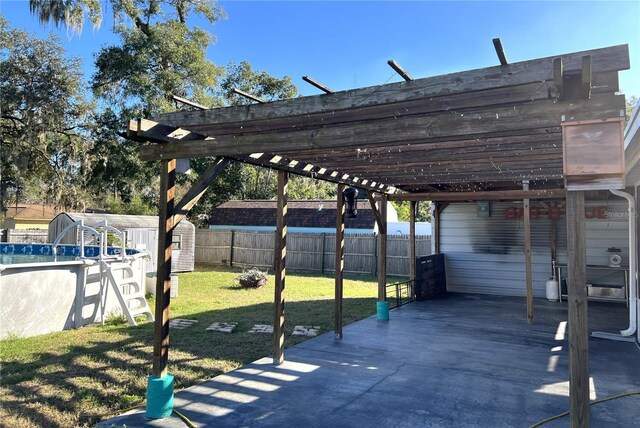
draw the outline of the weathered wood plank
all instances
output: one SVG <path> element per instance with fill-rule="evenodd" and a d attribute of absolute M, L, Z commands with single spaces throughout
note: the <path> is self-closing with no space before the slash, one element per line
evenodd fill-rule
<path fill-rule="evenodd" d="M 296 131 L 219 137 L 211 140 L 187 141 L 169 138 L 171 143 L 148 145 L 141 148 L 141 157 L 144 161 L 178 156 L 191 158 L 206 156 L 229 156 L 278 151 L 301 151 L 320 148 L 369 147 L 378 145 L 427 143 L 432 138 L 466 138 L 490 132 L 505 132 L 559 125 L 563 115 L 568 120 L 616 118 L 625 107 L 624 96 L 597 96 L 573 103 L 533 102 L 511 107 L 499 107 L 469 111 L 463 115 L 444 114 L 377 120 L 374 127 L 371 123 L 363 123 L 339 125 L 316 129 L 312 131 Z M 157 134 L 151 130 L 137 129 L 137 138 L 157 138 Z"/>
<path fill-rule="evenodd" d="M 325 162 L 329 159 L 335 166 L 343 163 L 347 165 L 359 162 L 368 162 L 391 161 L 404 158 L 415 159 L 416 155 L 421 155 L 431 160 L 448 160 L 453 156 L 458 157 L 476 157 L 481 153 L 488 157 L 495 153 L 541 149 L 558 148 L 562 141 L 562 135 L 558 128 L 558 132 L 551 133 L 526 135 L 522 136 L 481 138 L 470 140 L 457 140 L 445 142 L 387 146 L 383 148 L 373 147 L 362 149 L 332 149 L 322 153 L 308 151 L 297 153 L 299 160 L 312 163 Z M 282 153 L 283 156 L 296 156 L 296 153 Z"/>
<path fill-rule="evenodd" d="M 285 300 L 284 294 L 286 277 L 286 249 L 287 223 L 288 173 L 284 171 L 278 171 L 277 210 L 276 244 L 275 247 L 275 284 L 274 327 L 273 337 L 274 343 L 274 350 L 273 361 L 275 365 L 283 364 L 284 360 L 284 346 Z"/>
<path fill-rule="evenodd" d="M 414 80 L 409 82 L 401 82 L 296 99 L 283 100 L 261 105 L 255 105 L 231 107 L 201 111 L 168 113 L 160 116 L 162 122 L 179 126 L 187 126 L 261 119 L 269 119 L 281 116 L 302 115 L 317 112 L 350 109 L 355 107 L 404 101 L 500 87 L 547 81 L 553 76 L 553 62 L 555 58 L 562 58 L 566 70 L 580 70 L 582 55 L 592 55 L 592 73 L 626 70 L 630 67 L 628 44 L 572 53 L 509 64 Z"/>
<path fill-rule="evenodd" d="M 345 232 L 344 218 L 345 214 L 345 206 L 344 193 L 345 187 L 342 183 L 337 186 L 336 230 L 335 243 L 335 314 L 334 331 L 336 339 L 341 339 L 343 335 L 343 289 L 344 267 L 344 246 L 345 242 L 344 238 Z"/>
<path fill-rule="evenodd" d="M 571 427 L 578 428 L 588 428 L 590 424 L 589 362 L 588 353 L 588 322 L 587 299 L 586 258 L 585 223 L 584 216 L 584 192 L 568 192 L 566 199 L 567 245 L 568 267 L 568 308 L 570 403 Z"/>
<path fill-rule="evenodd" d="M 393 192 L 393 189 L 378 181 L 375 186 L 370 183 L 364 183 L 356 176 L 310 164 L 300 161 L 267 153 L 253 153 L 248 155 L 236 156 L 232 158 L 237 161 L 285 171 L 304 176 L 320 179 L 331 182 L 347 184 L 353 187 L 382 192 Z M 204 139 L 209 137 L 194 132 L 144 119 L 129 122 L 128 137 L 138 141 L 153 141 L 151 142 L 173 144 L 177 141 L 195 141 Z"/>
<path fill-rule="evenodd" d="M 452 192 L 448 193 L 444 192 L 420 193 L 399 193 L 387 196 L 389 201 L 433 201 L 448 202 L 478 200 L 508 200 L 535 199 L 562 199 L 566 197 L 566 191 L 563 189 L 545 189 L 543 190 L 513 190 L 491 191 L 465 192 Z"/>
<path fill-rule="evenodd" d="M 152 375 L 157 378 L 161 378 L 167 375 L 168 371 L 169 336 L 169 317 L 171 278 L 172 244 L 174 225 L 173 221 L 174 216 L 176 165 L 175 158 L 161 161 L 160 184 L 159 221 L 157 264 L 156 291 L 153 350 L 153 360 Z"/>

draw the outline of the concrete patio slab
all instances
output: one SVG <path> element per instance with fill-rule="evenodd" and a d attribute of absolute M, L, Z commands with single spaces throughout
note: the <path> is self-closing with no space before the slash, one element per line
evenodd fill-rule
<path fill-rule="evenodd" d="M 372 317 L 347 326 L 342 340 L 336 340 L 331 332 L 285 350 L 285 364 L 275 367 L 268 357 L 177 393 L 174 406 L 197 426 L 236 427 L 306 426 L 310 427 L 526 427 L 568 409 L 568 349 L 566 322 L 566 303 L 535 302 L 535 324 L 527 325 L 525 299 L 469 295 L 452 295 L 439 299 L 413 303 L 392 311 L 390 322 L 381 322 Z M 591 338 L 589 342 L 592 398 L 601 398 L 620 393 L 640 390 L 640 351 L 635 344 Z M 593 427 L 631 427 L 640 425 L 640 395 L 594 405 L 591 410 Z M 625 305 L 589 302 L 590 328 L 613 332 L 627 326 Z M 100 423 L 100 427 L 125 426 L 186 427 L 177 417 L 153 421 L 144 419 L 144 410 L 140 409 Z M 566 417 L 543 426 L 560 428 L 569 425 Z"/>

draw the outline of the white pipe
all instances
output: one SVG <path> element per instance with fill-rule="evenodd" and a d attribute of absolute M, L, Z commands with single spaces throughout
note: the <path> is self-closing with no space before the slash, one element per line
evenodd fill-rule
<path fill-rule="evenodd" d="M 622 336 L 630 336 L 634 334 L 637 328 L 638 304 L 637 282 L 636 275 L 636 260 L 637 262 L 636 247 L 637 243 L 635 198 L 629 194 L 618 190 L 610 189 L 611 193 L 617 196 L 625 198 L 629 204 L 628 213 L 629 211 L 629 300 L 629 328 L 620 332 Z"/>

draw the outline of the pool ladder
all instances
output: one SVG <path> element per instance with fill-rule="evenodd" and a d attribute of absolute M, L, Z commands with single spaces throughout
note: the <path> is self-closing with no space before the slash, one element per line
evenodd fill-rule
<path fill-rule="evenodd" d="M 143 315 L 150 321 L 155 321 L 145 296 L 145 290 L 135 277 L 130 261 L 108 263 L 107 261 L 101 259 L 101 272 L 104 272 L 106 279 L 112 287 L 123 311 L 125 317 L 131 326 L 137 326 L 136 316 Z M 118 275 L 121 271 L 122 275 Z"/>
<path fill-rule="evenodd" d="M 108 225 L 106 219 L 91 227 L 84 225 L 83 220 L 78 220 L 64 228 L 53 243 L 53 255 L 57 256 L 57 248 L 61 241 L 68 231 L 78 228 L 80 235 L 79 259 L 98 259 L 100 266 L 100 303 L 101 321 L 104 325 L 105 315 L 105 305 L 108 288 L 106 282 L 110 284 L 118 300 L 126 319 L 131 326 L 137 326 L 136 317 L 144 314 L 151 322 L 154 318 L 145 296 L 145 291 L 142 285 L 135 276 L 132 265 L 132 259 L 126 256 L 126 233 Z M 97 257 L 85 257 L 85 239 L 87 235 L 100 245 Z M 107 238 L 110 231 L 119 237 L 120 243 L 119 254 L 109 255 Z"/>

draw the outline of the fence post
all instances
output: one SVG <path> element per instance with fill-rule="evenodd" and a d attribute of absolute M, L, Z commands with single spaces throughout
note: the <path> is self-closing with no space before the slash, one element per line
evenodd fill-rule
<path fill-rule="evenodd" d="M 233 257 L 234 237 L 234 230 L 231 230 L 230 233 L 229 253 L 228 258 L 228 266 L 231 267 L 233 266 Z"/>
<path fill-rule="evenodd" d="M 321 267 L 320 271 L 322 275 L 323 274 L 325 269 L 325 260 L 324 262 L 325 256 L 325 239 L 326 235 L 327 234 L 323 233 L 321 235 Z"/>

